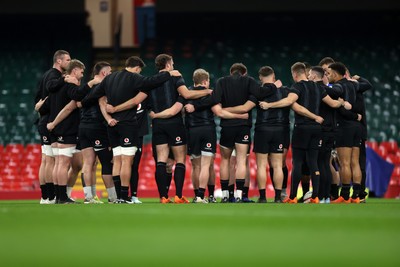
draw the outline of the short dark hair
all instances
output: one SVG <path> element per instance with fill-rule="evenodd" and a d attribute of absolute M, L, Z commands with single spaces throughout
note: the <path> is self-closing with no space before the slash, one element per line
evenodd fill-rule
<path fill-rule="evenodd" d="M 195 85 L 200 84 L 204 81 L 208 81 L 209 79 L 209 73 L 203 69 L 196 69 L 193 74 L 193 81 Z"/>
<path fill-rule="evenodd" d="M 231 74 L 238 73 L 242 75 L 246 74 L 247 72 L 247 67 L 242 63 L 235 63 L 231 66 L 230 71 Z"/>
<path fill-rule="evenodd" d="M 291 71 L 296 73 L 299 74 L 306 74 L 306 67 L 304 63 L 300 62 L 298 62 L 294 63 L 291 67 Z"/>
<path fill-rule="evenodd" d="M 134 56 L 132 56 L 128 58 L 125 63 L 125 67 L 129 68 L 138 67 L 136 66 L 143 68 L 146 66 L 142 59 L 140 57 Z"/>
<path fill-rule="evenodd" d="M 339 74 L 339 75 L 344 76 L 346 73 L 346 67 L 343 63 L 339 62 L 336 62 L 329 65 L 330 70 L 331 69 Z"/>
<path fill-rule="evenodd" d="M 58 50 L 54 53 L 53 58 L 53 63 L 56 63 L 57 60 L 61 58 L 65 55 L 69 55 L 69 52 L 68 52 L 64 50 Z"/>
<path fill-rule="evenodd" d="M 319 66 L 322 66 L 326 64 L 327 65 L 331 65 L 329 64 L 335 63 L 334 59 L 330 57 L 325 57 L 319 62 Z"/>
<path fill-rule="evenodd" d="M 265 77 L 269 76 L 273 74 L 274 74 L 274 69 L 273 71 L 272 67 L 268 66 L 264 66 L 260 68 L 258 72 L 259 75 Z"/>
<path fill-rule="evenodd" d="M 99 74 L 102 68 L 107 67 L 111 67 L 110 63 L 104 61 L 100 61 L 95 64 L 93 68 L 92 77 L 94 77 L 94 76 Z"/>
<path fill-rule="evenodd" d="M 66 70 L 66 71 L 67 74 L 71 74 L 72 70 L 76 68 L 85 69 L 85 65 L 80 61 L 76 59 L 72 59 L 69 64 Z"/>
<path fill-rule="evenodd" d="M 172 56 L 165 54 L 161 54 L 157 56 L 155 60 L 155 65 L 157 70 L 161 70 L 165 68 L 167 63 L 172 60 Z"/>
<path fill-rule="evenodd" d="M 311 64 L 307 62 L 303 62 L 304 66 L 305 64 L 306 69 L 311 69 L 312 65 Z"/>
<path fill-rule="evenodd" d="M 323 78 L 325 73 L 323 68 L 320 66 L 313 66 L 312 68 L 311 66 L 311 71 L 315 72 L 318 76 L 318 77 L 322 79 Z"/>

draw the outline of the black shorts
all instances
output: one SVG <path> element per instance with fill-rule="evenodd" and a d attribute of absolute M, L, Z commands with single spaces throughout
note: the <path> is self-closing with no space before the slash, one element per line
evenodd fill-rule
<path fill-rule="evenodd" d="M 79 140 L 81 149 L 84 149 L 92 147 L 96 151 L 104 149 L 110 147 L 107 130 L 105 127 L 102 129 L 80 128 L 79 129 Z"/>
<path fill-rule="evenodd" d="M 38 132 L 41 138 L 41 144 L 44 145 L 51 145 L 50 133 L 47 128 L 47 125 L 45 124 L 39 124 L 38 127 Z"/>
<path fill-rule="evenodd" d="M 245 144 L 250 145 L 251 143 L 250 128 L 249 126 L 224 126 L 226 127 L 222 127 L 221 132 L 220 145 L 227 148 L 234 148 L 235 144 L 236 143 L 241 144 Z"/>
<path fill-rule="evenodd" d="M 361 137 L 361 126 L 357 123 L 353 123 L 355 124 L 346 124 L 345 126 L 341 126 L 337 127 L 337 132 L 335 145 L 339 148 L 342 147 L 360 147 L 362 142 Z"/>
<path fill-rule="evenodd" d="M 322 133 L 321 126 L 319 125 L 295 125 L 292 137 L 292 148 L 303 149 L 313 149 L 318 150 L 321 148 L 322 144 Z"/>
<path fill-rule="evenodd" d="M 324 132 L 323 130 L 322 135 L 322 144 L 321 151 L 330 152 L 334 149 L 335 145 L 335 142 L 336 136 L 334 132 Z"/>
<path fill-rule="evenodd" d="M 183 123 L 157 123 L 153 125 L 152 143 L 156 145 L 167 144 L 170 146 L 177 146 L 186 145 L 187 143 L 186 130 L 183 124 Z"/>
<path fill-rule="evenodd" d="M 270 153 L 283 153 L 284 147 L 285 131 L 284 127 L 263 127 L 260 129 L 256 129 L 254 135 L 254 145 L 253 152 L 265 154 Z"/>
<path fill-rule="evenodd" d="M 118 123 L 118 124 L 112 127 L 108 126 L 107 129 L 108 136 L 111 147 L 114 148 L 119 146 L 124 147 L 136 147 L 138 144 L 138 126 L 133 124 L 122 124 Z"/>
<path fill-rule="evenodd" d="M 78 137 L 75 135 L 66 135 L 68 136 L 58 135 L 60 136 L 56 136 L 57 143 L 62 144 L 70 144 L 77 145 L 78 143 Z M 78 147 L 77 149 L 79 149 Z"/>
<path fill-rule="evenodd" d="M 216 154 L 216 131 L 215 126 L 203 126 L 201 127 L 197 127 L 189 128 L 188 133 L 188 155 L 194 155 L 198 156 L 204 154 Z"/>

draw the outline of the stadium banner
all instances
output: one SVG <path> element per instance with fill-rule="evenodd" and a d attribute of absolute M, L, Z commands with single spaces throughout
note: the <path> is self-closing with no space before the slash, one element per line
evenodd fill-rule
<path fill-rule="evenodd" d="M 372 148 L 366 147 L 366 153 L 367 157 L 366 161 L 366 187 L 369 188 L 369 191 L 373 191 L 377 197 L 383 197 L 388 188 L 392 173 L 394 169 L 394 165 L 381 158 Z"/>

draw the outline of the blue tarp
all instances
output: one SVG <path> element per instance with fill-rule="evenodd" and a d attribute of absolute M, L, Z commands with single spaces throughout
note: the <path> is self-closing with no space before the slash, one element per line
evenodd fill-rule
<path fill-rule="evenodd" d="M 390 182 L 391 176 L 394 169 L 394 165 L 381 158 L 372 148 L 366 147 L 366 156 L 367 160 L 366 165 L 366 186 L 369 190 L 374 192 L 377 197 L 383 197 L 387 189 Z"/>

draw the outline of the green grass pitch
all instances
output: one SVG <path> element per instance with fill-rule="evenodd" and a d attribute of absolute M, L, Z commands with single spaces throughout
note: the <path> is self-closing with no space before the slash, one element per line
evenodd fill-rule
<path fill-rule="evenodd" d="M 35 201 L 0 201 L 0 266 L 53 266 L 158 266 L 162 267 L 223 266 L 354 266 L 400 266 L 400 200 L 369 199 L 367 204 L 352 205 L 262 204 L 160 204 L 154 199 L 143 199 L 144 203 L 140 205 L 40 205 Z"/>

